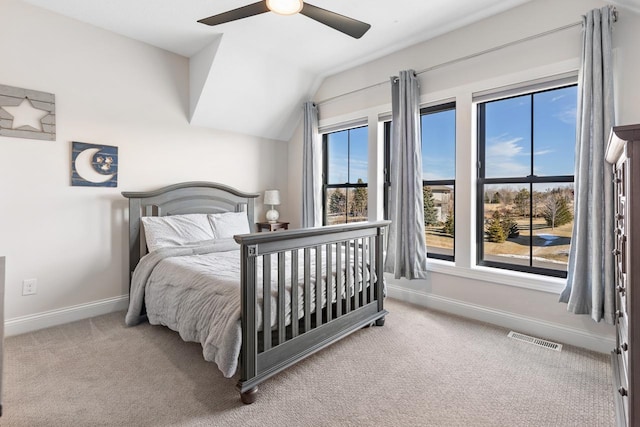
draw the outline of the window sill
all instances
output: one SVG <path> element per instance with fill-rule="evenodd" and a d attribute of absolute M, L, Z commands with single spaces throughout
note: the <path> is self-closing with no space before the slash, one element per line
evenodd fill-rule
<path fill-rule="evenodd" d="M 491 267 L 475 266 L 471 268 L 460 267 L 451 262 L 434 259 L 428 259 L 427 269 L 432 272 L 488 282 L 552 293 L 555 294 L 560 294 L 565 287 L 566 279 L 500 269 Z"/>

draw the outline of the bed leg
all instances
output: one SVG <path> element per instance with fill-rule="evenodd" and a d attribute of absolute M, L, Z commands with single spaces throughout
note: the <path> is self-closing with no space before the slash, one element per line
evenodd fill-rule
<path fill-rule="evenodd" d="M 257 397 L 257 395 L 258 387 L 256 386 L 245 392 L 240 394 L 241 399 L 242 403 L 247 404 L 251 404 L 255 402 Z"/>
<path fill-rule="evenodd" d="M 376 326 L 380 326 L 380 327 L 384 326 L 385 322 L 385 317 L 383 317 L 381 318 L 376 320 L 375 323 Z"/>

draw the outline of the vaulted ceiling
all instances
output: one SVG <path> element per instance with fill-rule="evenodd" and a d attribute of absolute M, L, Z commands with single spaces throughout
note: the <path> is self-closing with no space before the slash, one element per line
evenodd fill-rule
<path fill-rule="evenodd" d="M 310 0 L 311 4 L 372 24 L 370 29 L 361 39 L 355 39 L 302 15 L 284 16 L 270 12 L 212 27 L 200 24 L 197 20 L 253 3 L 249 0 L 24 0 L 32 4 L 187 57 L 190 62 L 190 121 L 194 125 L 227 130 L 279 140 L 289 140 L 300 119 L 302 103 L 313 95 L 325 77 L 385 55 L 393 51 L 428 39 L 530 1 L 522 0 Z M 633 3 L 639 0 L 619 0 Z"/>

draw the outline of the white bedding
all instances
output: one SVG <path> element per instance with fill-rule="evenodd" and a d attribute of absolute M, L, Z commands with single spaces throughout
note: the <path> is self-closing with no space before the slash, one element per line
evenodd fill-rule
<path fill-rule="evenodd" d="M 197 244 L 166 248 L 151 252 L 141 259 L 133 274 L 130 295 L 130 303 L 126 318 L 127 325 L 135 325 L 145 318 L 141 314 L 143 299 L 149 323 L 164 325 L 178 332 L 183 340 L 201 343 L 205 360 L 215 362 L 225 377 L 230 377 L 236 372 L 241 345 L 240 302 L 240 260 L 239 245 L 232 239 L 218 239 Z M 277 256 L 272 256 L 271 281 L 271 328 L 277 323 Z M 301 250 L 299 256 L 299 309 L 298 318 L 302 317 L 304 312 L 303 255 Z M 286 324 L 290 324 L 291 317 L 290 308 L 290 262 L 287 258 L 286 279 Z M 312 249 L 311 264 L 311 312 L 315 311 L 315 253 Z M 262 329 L 262 289 L 259 287 L 256 314 L 258 328 Z M 262 264 L 258 257 L 258 283 L 262 284 Z M 358 269 L 357 281 L 359 290 L 362 286 L 362 270 Z M 323 307 L 326 303 L 325 280 L 322 280 Z M 369 274 L 366 268 L 364 284 L 368 284 Z M 335 280 L 332 280 L 333 292 L 335 302 Z M 321 277 L 325 277 L 324 264 Z M 353 278 L 353 267 L 349 271 Z"/>

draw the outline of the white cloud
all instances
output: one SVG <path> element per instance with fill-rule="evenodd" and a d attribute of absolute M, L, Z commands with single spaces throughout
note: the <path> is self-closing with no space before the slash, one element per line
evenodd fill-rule
<path fill-rule="evenodd" d="M 508 138 L 508 135 L 504 134 L 497 137 L 490 138 L 486 148 L 485 159 L 486 163 L 485 168 L 486 177 L 503 177 L 526 176 L 530 173 L 530 165 L 528 161 L 529 153 L 523 146 L 519 144 L 525 138 L 519 137 L 514 137 Z M 527 159 L 523 159 L 524 155 Z"/>
<path fill-rule="evenodd" d="M 553 116 L 562 122 L 566 124 L 575 126 L 577 117 L 577 111 L 576 107 L 570 107 L 561 111 Z"/>
<path fill-rule="evenodd" d="M 534 156 L 535 154 L 536 156 L 549 154 L 555 152 L 555 150 L 547 149 L 543 150 L 541 150 L 534 152 Z"/>
<path fill-rule="evenodd" d="M 522 151 L 525 149 L 517 143 L 524 139 L 521 137 L 517 137 L 502 141 L 500 141 L 501 135 L 500 137 L 490 138 L 487 147 L 486 155 L 487 159 L 494 157 L 509 158 L 514 157 L 528 153 Z"/>

